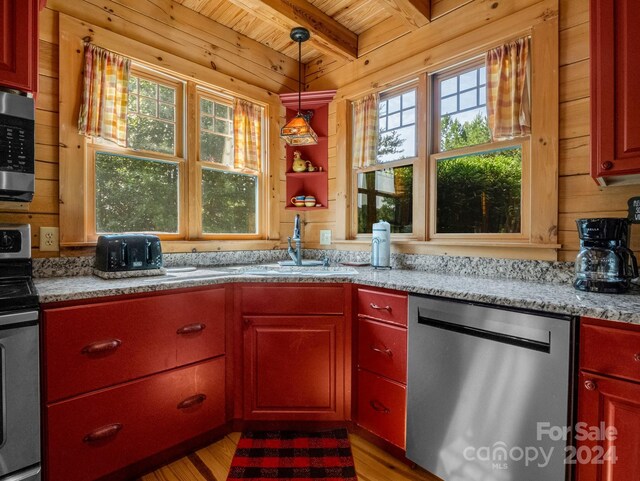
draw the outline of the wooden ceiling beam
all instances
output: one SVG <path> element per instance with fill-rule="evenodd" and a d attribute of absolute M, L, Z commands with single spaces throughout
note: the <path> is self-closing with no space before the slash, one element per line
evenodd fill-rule
<path fill-rule="evenodd" d="M 305 0 L 228 0 L 232 3 L 283 31 L 289 32 L 293 27 L 300 26 L 307 28 L 311 34 L 310 43 L 317 49 L 327 54 L 353 60 L 357 58 L 358 50 L 358 39 L 357 35 Z"/>
<path fill-rule="evenodd" d="M 416 29 L 421 27 L 430 22 L 431 8 L 431 0 L 382 0 L 386 7 L 390 11 L 413 29 Z"/>

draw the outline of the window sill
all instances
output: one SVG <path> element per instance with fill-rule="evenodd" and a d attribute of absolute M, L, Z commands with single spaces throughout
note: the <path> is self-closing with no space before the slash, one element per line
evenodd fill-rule
<path fill-rule="evenodd" d="M 524 242 L 485 240 L 433 240 L 429 241 L 401 240 L 392 239 L 392 253 L 440 255 L 500 258 L 553 261 L 557 261 L 557 252 L 561 244 L 539 244 Z M 357 251 L 369 250 L 371 242 L 364 240 L 350 240 L 346 241 L 335 241 L 330 247 L 334 249 Z M 305 248 L 324 249 L 328 247 L 317 244 L 306 244 Z"/>

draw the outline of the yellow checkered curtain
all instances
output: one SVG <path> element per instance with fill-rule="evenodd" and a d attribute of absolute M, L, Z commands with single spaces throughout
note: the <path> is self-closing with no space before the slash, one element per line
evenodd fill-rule
<path fill-rule="evenodd" d="M 489 126 L 494 140 L 502 140 L 529 134 L 531 130 L 530 111 L 530 57 L 529 38 L 521 38 L 489 51 L 486 55 L 487 79 L 487 106 Z"/>
<path fill-rule="evenodd" d="M 370 94 L 361 99 L 357 100 L 352 103 L 353 109 L 353 140 L 352 155 L 353 169 L 362 168 L 376 164 L 377 156 L 378 130 L 378 94 Z"/>
<path fill-rule="evenodd" d="M 128 86 L 131 60 L 115 53 L 87 43 L 85 47 L 84 89 L 79 116 L 78 126 L 80 134 L 99 137 L 116 143 L 122 146 L 126 146 L 127 105 L 128 99 Z"/>
<path fill-rule="evenodd" d="M 260 169 L 262 134 L 262 124 L 263 108 L 245 100 L 236 99 L 234 103 L 234 167 L 238 169 L 247 169 L 259 171 Z"/>

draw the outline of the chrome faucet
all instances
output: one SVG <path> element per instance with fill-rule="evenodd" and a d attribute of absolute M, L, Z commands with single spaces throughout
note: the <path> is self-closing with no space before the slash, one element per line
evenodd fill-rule
<path fill-rule="evenodd" d="M 300 225 L 300 217 L 297 213 L 294 220 L 294 228 L 293 237 L 288 237 L 288 253 L 297 266 L 302 266 L 302 245 Z M 292 245 L 292 239 L 295 243 L 295 249 Z"/>

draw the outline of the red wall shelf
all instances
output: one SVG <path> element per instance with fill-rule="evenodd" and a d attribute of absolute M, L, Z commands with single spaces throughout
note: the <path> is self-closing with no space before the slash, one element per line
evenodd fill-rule
<path fill-rule="evenodd" d="M 302 92 L 301 97 L 301 109 L 303 113 L 312 110 L 313 115 L 309 123 L 319 137 L 317 145 L 293 146 L 286 145 L 286 210 L 308 211 L 328 208 L 328 108 L 335 95 L 335 90 L 314 92 Z M 297 115 L 298 109 L 298 93 L 280 94 L 281 103 L 286 107 L 286 118 L 287 122 Z M 322 171 L 304 172 L 296 172 L 292 171 L 293 155 L 296 150 L 300 151 L 302 159 L 310 161 L 317 168 L 322 166 Z M 298 207 L 291 205 L 290 199 L 297 195 L 314 196 L 321 207 Z"/>

